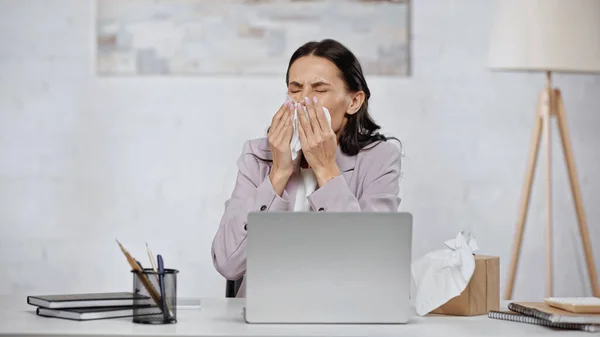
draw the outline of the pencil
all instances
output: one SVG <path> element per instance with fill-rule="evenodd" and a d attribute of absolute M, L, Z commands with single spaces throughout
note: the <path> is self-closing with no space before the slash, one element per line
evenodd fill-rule
<path fill-rule="evenodd" d="M 153 269 L 155 273 L 158 273 L 157 267 L 153 257 L 153 255 L 149 247 L 147 241 L 146 243 L 147 253 Z M 157 279 L 158 281 L 158 278 Z"/>
<path fill-rule="evenodd" d="M 143 274 L 143 271 L 140 266 L 137 262 L 124 247 L 118 240 L 116 240 L 121 250 L 125 256 L 132 269 L 136 271 L 140 280 L 151 296 L 157 305 L 163 310 L 161 302 L 161 297 L 158 293 L 154 288 L 152 284 L 148 278 L 147 275 Z"/>

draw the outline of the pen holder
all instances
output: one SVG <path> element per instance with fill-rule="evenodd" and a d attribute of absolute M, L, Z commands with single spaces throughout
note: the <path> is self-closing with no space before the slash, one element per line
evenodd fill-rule
<path fill-rule="evenodd" d="M 178 270 L 172 269 L 165 269 L 163 273 L 158 273 L 151 269 L 143 269 L 142 273 L 132 269 L 133 277 L 133 292 L 142 296 L 134 298 L 133 323 L 154 324 L 168 324 L 177 322 L 177 313 L 176 309 L 177 295 L 177 278 Z"/>

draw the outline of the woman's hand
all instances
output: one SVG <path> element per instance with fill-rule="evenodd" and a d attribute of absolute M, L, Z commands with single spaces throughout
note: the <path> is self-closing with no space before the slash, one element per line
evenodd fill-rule
<path fill-rule="evenodd" d="M 291 138 L 293 133 L 292 120 L 294 108 L 290 101 L 286 101 L 280 108 L 274 116 L 267 136 L 270 149 L 272 153 L 273 161 L 272 167 L 269 178 L 276 193 L 281 196 L 288 181 L 293 172 L 293 164 L 291 158 L 291 150 L 290 146 Z"/>
<path fill-rule="evenodd" d="M 308 117 L 303 113 L 298 113 L 299 123 L 299 136 L 302 147 L 302 151 L 306 160 L 313 170 L 317 179 L 319 188 L 332 179 L 340 175 L 340 171 L 336 162 L 337 140 L 336 136 L 329 124 L 322 106 L 315 97 L 313 99 L 305 98 L 302 105 L 306 106 L 308 113 Z M 302 111 L 299 106 L 299 111 Z"/>

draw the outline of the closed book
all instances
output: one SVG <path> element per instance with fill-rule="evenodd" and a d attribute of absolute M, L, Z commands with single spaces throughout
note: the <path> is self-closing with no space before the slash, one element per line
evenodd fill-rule
<path fill-rule="evenodd" d="M 36 314 L 40 316 L 49 317 L 61 318 L 65 319 L 82 321 L 114 318 L 131 317 L 134 315 L 134 306 L 118 306 L 116 307 L 101 307 L 79 308 L 52 309 L 40 307 L 36 308 Z M 150 315 L 160 314 L 161 310 L 156 306 L 143 306 L 150 309 L 144 313 Z"/>
<path fill-rule="evenodd" d="M 549 306 L 548 304 L 541 302 L 513 302 L 508 304 L 508 309 L 525 315 L 540 318 L 555 323 L 595 324 L 600 324 L 600 314 L 579 313 L 575 313 Z"/>
<path fill-rule="evenodd" d="M 120 306 L 149 305 L 153 304 L 152 299 L 148 296 L 126 292 L 110 292 L 106 293 L 90 293 L 68 294 L 45 295 L 35 296 L 27 296 L 27 302 L 28 304 L 40 307 L 53 309 L 70 308 L 99 307 Z"/>
<path fill-rule="evenodd" d="M 588 324 L 560 323 L 554 323 L 547 320 L 536 317 L 524 315 L 516 312 L 506 311 L 501 311 L 493 310 L 488 313 L 489 318 L 523 323 L 532 324 L 549 327 L 550 328 L 570 330 L 580 330 L 590 332 L 600 332 L 600 325 Z"/>

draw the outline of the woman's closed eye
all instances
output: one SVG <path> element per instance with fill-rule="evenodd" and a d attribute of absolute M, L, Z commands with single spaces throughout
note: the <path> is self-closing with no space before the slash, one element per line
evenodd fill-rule
<path fill-rule="evenodd" d="M 329 91 L 326 89 L 319 89 L 317 90 L 313 90 L 313 92 L 320 93 L 325 93 Z M 290 90 L 289 93 L 294 94 L 300 93 L 303 91 L 301 90 Z"/>

